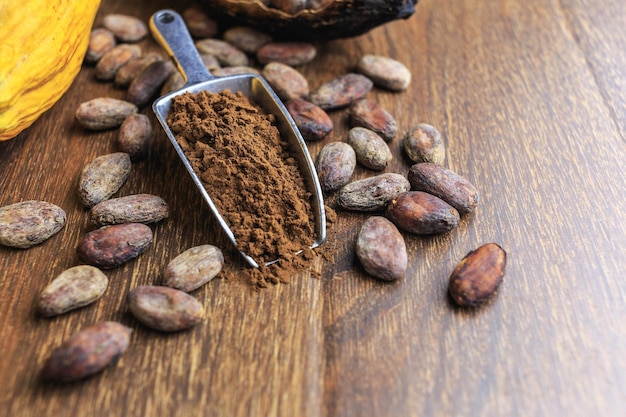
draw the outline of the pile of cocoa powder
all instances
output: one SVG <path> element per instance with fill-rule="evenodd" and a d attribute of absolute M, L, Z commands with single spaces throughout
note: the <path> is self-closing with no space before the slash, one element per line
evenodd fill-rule
<path fill-rule="evenodd" d="M 183 151 L 221 215 L 232 230 L 240 250 L 250 256 L 260 265 L 279 259 L 275 265 L 247 272 L 251 281 L 258 286 L 266 286 L 268 282 L 286 282 L 295 271 L 305 269 L 314 259 L 312 251 L 308 249 L 315 239 L 314 222 L 310 201 L 311 195 L 307 190 L 296 160 L 289 154 L 288 143 L 282 139 L 273 115 L 265 113 L 258 105 L 242 94 L 226 90 L 219 93 L 204 91 L 197 93 L 187 93 L 174 97 L 168 115 L 167 122 Z M 307 253 L 293 256 L 302 249 Z"/>

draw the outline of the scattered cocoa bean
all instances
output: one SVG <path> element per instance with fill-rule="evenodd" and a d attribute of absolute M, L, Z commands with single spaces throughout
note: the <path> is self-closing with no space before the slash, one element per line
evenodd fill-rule
<path fill-rule="evenodd" d="M 357 161 L 366 167 L 375 170 L 384 170 L 393 157 L 388 145 L 378 134 L 368 129 L 360 127 L 355 127 L 350 130 L 348 134 L 348 142 L 353 148 L 355 152 Z"/>
<path fill-rule="evenodd" d="M 168 78 L 164 84 L 161 90 L 161 95 L 165 95 L 169 93 L 177 90 L 185 86 L 185 80 L 182 75 L 178 71 L 174 71 Z"/>
<path fill-rule="evenodd" d="M 201 9 L 195 6 L 190 6 L 183 11 L 182 16 L 186 24 L 188 30 L 193 37 L 200 38 L 213 38 L 218 32 L 218 24 L 212 19 Z"/>
<path fill-rule="evenodd" d="M 115 75 L 114 82 L 115 85 L 122 88 L 128 87 L 135 78 L 147 67 L 154 62 L 162 60 L 161 54 L 155 53 L 149 53 L 145 55 L 133 58 L 120 68 L 118 70 Z"/>
<path fill-rule="evenodd" d="M 40 294 L 39 301 L 37 305 L 37 309 L 40 314 L 47 317 L 58 315 L 83 307 L 92 303 L 101 298 L 108 286 L 108 279 L 104 273 L 97 268 L 87 265 L 80 265 L 68 269 L 59 274 Z"/>
<path fill-rule="evenodd" d="M 217 276 L 222 269 L 224 262 L 223 252 L 215 246 L 206 244 L 190 248 L 180 254 L 171 261 L 165 270 L 163 277 L 163 285 L 177 289 L 185 292 L 189 292 L 199 288 L 207 283 Z"/>
<path fill-rule="evenodd" d="M 143 114 L 136 113 L 129 115 L 120 127 L 116 142 L 118 149 L 122 152 L 127 153 L 132 161 L 137 161 L 142 159 L 147 155 L 152 137 L 152 127 L 149 117 Z"/>
<path fill-rule="evenodd" d="M 387 281 L 391 281 L 399 279 L 405 276 L 408 260 L 406 245 L 403 237 L 394 224 L 384 217 L 378 216 L 373 216 L 366 219 L 361 228 L 357 237 L 356 246 L 356 255 L 367 273 L 376 278 Z"/>
<path fill-rule="evenodd" d="M 66 212 L 59 207 L 49 202 L 34 200 L 28 200 L 0 207 L 0 245 L 24 249 L 40 244 L 61 230 L 64 226 L 66 222 Z"/>
<path fill-rule="evenodd" d="M 169 61 L 158 60 L 152 63 L 142 70 L 140 74 L 130 83 L 128 90 L 128 100 L 139 107 L 142 107 L 150 103 L 151 99 L 156 96 L 169 76 L 176 70 L 175 66 Z"/>
<path fill-rule="evenodd" d="M 365 55 L 359 61 L 357 65 L 357 71 L 371 79 L 377 86 L 394 91 L 401 91 L 407 89 L 411 80 L 411 73 L 405 65 L 398 61 L 387 57 L 375 55 Z"/>
<path fill-rule="evenodd" d="M 286 13 L 295 14 L 305 9 L 307 5 L 308 0 L 270 0 L 271 7 L 278 9 Z"/>
<path fill-rule="evenodd" d="M 310 62 L 317 56 L 317 48 L 312 44 L 304 42 L 271 42 L 265 44 L 260 48 L 258 50 L 256 56 L 260 64 L 265 65 L 271 62 L 279 62 L 291 66 L 300 66 Z"/>
<path fill-rule="evenodd" d="M 293 119 L 305 140 L 314 141 L 321 140 L 333 130 L 334 126 L 332 121 L 326 112 L 316 105 L 305 100 L 296 98 L 287 102 L 286 107 Z"/>
<path fill-rule="evenodd" d="M 272 62 L 264 66 L 262 71 L 262 75 L 276 93 L 282 100 L 287 101 L 293 99 L 300 98 L 305 99 L 309 93 L 309 85 L 307 79 L 299 72 L 295 69 L 287 65 L 277 62 Z"/>
<path fill-rule="evenodd" d="M 431 162 L 442 166 L 445 159 L 445 146 L 442 140 L 439 131 L 431 125 L 422 123 L 415 126 L 407 132 L 403 139 L 403 143 L 404 149 L 407 155 L 414 163 L 425 162 Z"/>
<path fill-rule="evenodd" d="M 260 74 L 260 71 L 255 68 L 247 66 L 232 66 L 230 67 L 217 68 L 210 72 L 215 76 L 218 77 L 234 75 L 245 74 Z"/>
<path fill-rule="evenodd" d="M 105 28 L 97 28 L 92 30 L 84 60 L 86 64 L 93 65 L 97 63 L 104 54 L 116 46 L 117 43 L 114 34 L 109 30 Z"/>
<path fill-rule="evenodd" d="M 160 197 L 148 194 L 136 194 L 123 197 L 115 198 L 103 201 L 94 206 L 89 213 L 90 223 L 100 226 L 128 223 L 154 223 L 163 220 L 169 216 L 169 207 L 165 201 Z"/>
<path fill-rule="evenodd" d="M 458 305 L 466 307 L 473 307 L 489 299 L 502 283 L 505 270 L 507 254 L 500 246 L 494 243 L 487 243 L 472 251 L 467 254 L 456 267 L 451 274 L 449 282 L 449 292 L 451 296 Z"/>
<path fill-rule="evenodd" d="M 223 33 L 223 39 L 227 42 L 233 45 L 239 49 L 249 54 L 256 54 L 261 47 L 266 44 L 272 42 L 272 37 L 264 33 L 250 27 L 242 26 L 236 26 L 228 29 Z"/>
<path fill-rule="evenodd" d="M 322 190 L 326 192 L 337 190 L 349 181 L 356 166 L 356 155 L 353 148 L 348 144 L 344 142 L 330 142 L 323 146 L 318 155 L 316 162 L 316 168 Z"/>
<path fill-rule="evenodd" d="M 200 54 L 200 57 L 203 62 L 205 66 L 209 71 L 213 71 L 221 68 L 221 66 L 218 60 L 215 56 L 207 54 Z"/>
<path fill-rule="evenodd" d="M 325 110 L 333 110 L 351 105 L 352 103 L 365 97 L 373 87 L 372 81 L 366 77 L 360 74 L 349 73 L 345 75 L 341 76 L 321 85 L 314 91 L 310 95 L 310 101 Z"/>
<path fill-rule="evenodd" d="M 195 43 L 197 50 L 202 54 L 214 55 L 220 63 L 225 66 L 249 66 L 249 61 L 247 55 L 242 51 L 227 42 L 216 39 L 209 38 L 200 40 Z"/>
<path fill-rule="evenodd" d="M 391 200 L 386 212 L 386 216 L 400 229 L 410 233 L 422 235 L 444 233 L 453 229 L 458 225 L 460 217 L 456 209 L 434 195 L 419 191 L 409 191 L 398 195 Z"/>
<path fill-rule="evenodd" d="M 343 186 L 338 192 L 336 202 L 339 207 L 348 210 L 370 212 L 384 209 L 391 200 L 399 194 L 410 190 L 410 185 L 405 176 L 394 173 L 384 173 L 375 176 L 351 182 Z"/>
<path fill-rule="evenodd" d="M 185 292 L 168 287 L 162 286 L 139 286 L 130 291 L 127 297 L 129 310 L 141 323 L 153 329 L 166 332 L 171 332 L 185 330 L 197 324 L 203 319 L 204 313 L 203 307 L 196 299 Z"/>
<path fill-rule="evenodd" d="M 366 99 L 362 99 L 354 102 L 350 107 L 349 114 L 351 127 L 363 127 L 373 131 L 380 135 L 386 142 L 389 142 L 396 136 L 398 128 L 395 118 L 375 101 Z"/>
<path fill-rule="evenodd" d="M 127 223 L 101 227 L 88 233 L 78 244 L 77 251 L 79 258 L 86 263 L 104 269 L 109 269 L 114 268 L 138 256 L 146 250 L 150 245 L 153 239 L 153 235 L 152 231 L 148 226 L 138 223 Z"/>
<path fill-rule="evenodd" d="M 79 195 L 84 206 L 89 208 L 109 198 L 119 190 L 129 176 L 131 169 L 131 161 L 128 153 L 119 152 L 100 156 L 96 158 L 85 166 L 81 174 L 79 181 Z"/>
<path fill-rule="evenodd" d="M 132 59 L 141 56 L 142 52 L 141 48 L 137 45 L 123 44 L 119 44 L 114 47 L 105 53 L 96 64 L 95 71 L 95 75 L 98 80 L 107 81 L 114 79 L 118 70 Z"/>
<path fill-rule="evenodd" d="M 433 163 L 424 162 L 415 164 L 409 169 L 408 177 L 412 190 L 423 191 L 435 195 L 445 201 L 452 206 L 462 215 L 471 213 L 475 208 L 479 201 L 479 195 L 473 184 L 466 178 L 448 169 Z"/>
<path fill-rule="evenodd" d="M 138 109 L 136 105 L 127 101 L 104 97 L 99 97 L 80 104 L 75 114 L 75 119 L 82 127 L 92 130 L 102 130 L 114 128 L 120 126 L 123 122 L 130 114 L 137 113 Z"/>
<path fill-rule="evenodd" d="M 133 16 L 118 14 L 109 14 L 104 17 L 102 23 L 104 27 L 108 29 L 115 34 L 116 38 L 123 42 L 138 42 L 146 36 L 148 32 L 147 27 L 143 21 Z"/>
<path fill-rule="evenodd" d="M 58 382 L 71 382 L 85 378 L 101 371 L 106 367 L 116 362 L 127 349 L 130 339 L 131 329 L 119 323 L 110 321 L 96 324 L 83 329 L 61 344 L 48 358 L 42 370 L 42 377 L 47 380 Z"/>

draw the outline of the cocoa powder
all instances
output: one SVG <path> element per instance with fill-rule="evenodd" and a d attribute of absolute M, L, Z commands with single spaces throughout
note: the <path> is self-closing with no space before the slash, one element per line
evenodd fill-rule
<path fill-rule="evenodd" d="M 310 265 L 312 256 L 293 255 L 301 250 L 307 250 L 315 238 L 313 214 L 309 200 L 311 196 L 306 188 L 296 160 L 289 155 L 288 144 L 281 137 L 273 115 L 268 115 L 257 105 L 242 94 L 229 91 L 214 93 L 203 91 L 196 94 L 186 93 L 175 97 L 169 111 L 167 123 L 217 208 L 234 233 L 239 249 L 253 258 L 261 265 L 280 257 L 281 261 L 270 268 L 263 267 L 258 271 L 248 274 L 248 279 L 259 286 L 265 286 L 269 283 L 287 282 L 292 274 Z"/>

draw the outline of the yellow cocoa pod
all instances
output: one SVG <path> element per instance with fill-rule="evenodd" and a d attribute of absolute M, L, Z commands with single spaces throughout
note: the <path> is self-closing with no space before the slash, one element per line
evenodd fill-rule
<path fill-rule="evenodd" d="M 25 2 L 21 1 L 0 1 L 0 141 L 11 139 L 28 127 L 42 114 L 56 103 L 67 90 L 80 70 L 88 44 L 91 28 L 101 0 L 30 0 Z"/>

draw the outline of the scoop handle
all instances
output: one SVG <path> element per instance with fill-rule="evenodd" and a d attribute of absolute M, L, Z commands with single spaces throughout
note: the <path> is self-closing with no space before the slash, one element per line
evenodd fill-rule
<path fill-rule="evenodd" d="M 182 17 L 176 11 L 166 9 L 158 11 L 151 16 L 150 23 L 150 28 L 154 37 L 157 41 L 173 59 L 182 75 L 186 80 L 186 86 L 202 82 L 211 80 L 215 78 L 207 69 L 198 52 L 191 36 Z"/>

